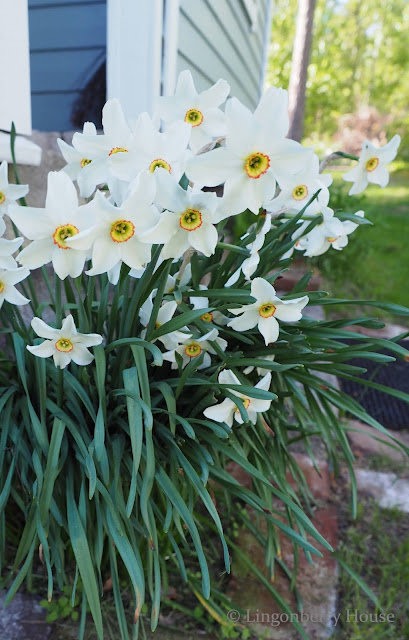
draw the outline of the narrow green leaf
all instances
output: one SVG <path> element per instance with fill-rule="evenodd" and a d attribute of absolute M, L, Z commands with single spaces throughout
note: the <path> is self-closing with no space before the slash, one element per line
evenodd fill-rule
<path fill-rule="evenodd" d="M 159 337 L 170 333 L 174 331 L 179 330 L 200 318 L 203 314 L 213 310 L 211 307 L 207 308 L 202 309 L 198 309 L 182 313 L 165 323 L 157 329 L 152 333 L 152 340 L 155 340 Z"/>
<path fill-rule="evenodd" d="M 156 478 L 162 490 L 178 512 L 179 512 L 186 524 L 191 535 L 197 554 L 199 563 L 202 573 L 202 588 L 204 597 L 208 598 L 210 594 L 210 579 L 208 567 L 199 534 L 190 512 L 185 503 L 168 476 L 160 466 L 156 473 Z"/>
<path fill-rule="evenodd" d="M 72 547 L 78 567 L 86 596 L 96 628 L 98 640 L 103 640 L 103 625 L 100 604 L 98 588 L 91 556 L 87 539 L 69 483 L 67 481 L 67 489 L 66 493 L 67 505 L 67 516 L 68 526 Z"/>
<path fill-rule="evenodd" d="M 127 537 L 119 532 L 118 531 L 113 520 L 110 510 L 107 510 L 106 515 L 110 534 L 115 545 L 124 563 L 126 569 L 131 579 L 133 587 L 135 593 L 136 603 L 135 622 L 139 617 L 144 602 L 145 592 L 144 577 L 141 571 L 137 558 Z"/>

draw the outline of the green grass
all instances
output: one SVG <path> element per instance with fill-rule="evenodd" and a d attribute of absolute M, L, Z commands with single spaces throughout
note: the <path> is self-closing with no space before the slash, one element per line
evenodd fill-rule
<path fill-rule="evenodd" d="M 342 180 L 340 174 L 335 174 L 332 190 L 333 196 L 330 203 L 333 208 L 342 208 L 346 211 L 353 212 L 363 209 L 367 218 L 372 222 L 373 226 L 366 225 L 359 227 L 350 238 L 350 244 L 341 252 L 331 250 L 316 261 L 326 281 L 326 286 L 334 297 L 370 299 L 400 304 L 409 307 L 409 264 L 408 249 L 409 227 L 409 176 L 407 172 L 400 171 L 392 175 L 390 183 L 384 190 L 372 184 L 361 196 L 351 197 L 347 196 L 350 185 Z"/>
<path fill-rule="evenodd" d="M 345 571 L 341 571 L 340 577 L 341 595 L 337 610 L 341 614 L 334 640 L 401 640 L 409 637 L 409 524 L 407 515 L 395 509 L 382 510 L 372 501 L 359 504 L 357 520 L 350 523 L 343 536 L 343 541 L 340 552 L 343 559 L 368 585 L 378 597 L 381 609 L 385 615 L 393 614 L 394 618 L 389 622 L 355 621 L 353 613 L 356 609 L 359 614 L 377 614 L 374 605 Z M 348 609 L 350 613 L 348 622 Z"/>
<path fill-rule="evenodd" d="M 388 456 L 381 454 L 375 454 L 371 455 L 365 455 L 365 464 L 368 469 L 376 471 L 385 472 L 392 472 L 396 474 L 401 477 L 407 477 L 409 473 L 409 469 L 408 462 L 405 458 L 400 461 L 392 460 Z"/>

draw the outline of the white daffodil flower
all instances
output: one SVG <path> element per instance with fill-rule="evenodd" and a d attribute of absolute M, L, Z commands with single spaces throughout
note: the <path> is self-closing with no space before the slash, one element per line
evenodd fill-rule
<path fill-rule="evenodd" d="M 300 298 L 284 301 L 277 297 L 274 287 L 267 281 L 262 278 L 256 278 L 252 281 L 251 288 L 251 296 L 255 298 L 256 302 L 250 305 L 246 305 L 239 309 L 228 309 L 234 314 L 240 316 L 230 321 L 228 325 L 237 331 L 244 331 L 258 326 L 259 331 L 263 335 L 266 345 L 276 341 L 279 334 L 279 325 L 278 320 L 285 322 L 294 322 L 300 320 L 302 316 L 301 311 L 308 303 L 308 297 L 304 296 Z"/>
<path fill-rule="evenodd" d="M 18 267 L 16 260 L 11 255 L 20 247 L 24 240 L 21 236 L 12 240 L 8 240 L 5 238 L 0 238 L 0 269 L 17 269 Z"/>
<path fill-rule="evenodd" d="M 208 368 L 211 364 L 211 357 L 208 353 L 215 354 L 216 352 L 210 343 L 214 340 L 224 352 L 227 347 L 227 341 L 219 337 L 217 329 L 212 329 L 210 332 L 199 338 L 188 337 L 184 339 L 183 343 L 179 344 L 176 348 L 163 354 L 163 359 L 172 363 L 172 369 L 177 369 L 177 363 L 175 353 L 177 353 L 182 357 L 183 363 L 183 368 L 193 359 L 198 357 L 204 352 L 204 358 L 202 363 L 198 368 L 198 370 Z"/>
<path fill-rule="evenodd" d="M 93 173 L 93 168 L 87 169 L 92 162 L 90 158 L 85 158 L 81 152 L 73 146 L 68 145 L 63 139 L 57 139 L 60 150 L 67 164 L 62 170 L 69 176 L 72 181 L 77 181 L 81 196 L 87 198 L 91 196 L 98 184 L 95 180 Z M 90 122 L 84 122 L 82 135 L 86 137 L 92 137 L 97 135 L 97 131 L 95 125 Z"/>
<path fill-rule="evenodd" d="M 36 269 L 51 261 L 55 272 L 60 279 L 64 279 L 68 276 L 75 278 L 81 274 L 88 256 L 86 250 L 75 251 L 67 245 L 67 240 L 81 232 L 94 223 L 93 211 L 90 204 L 79 207 L 78 202 L 77 192 L 68 175 L 62 172 L 49 172 L 48 177 L 48 184 L 45 208 L 21 207 L 13 204 L 9 211 L 9 216 L 24 235 L 33 242 L 23 249 L 17 258 L 18 262 L 29 269 Z"/>
<path fill-rule="evenodd" d="M 208 89 L 198 94 L 195 88 L 190 70 L 184 70 L 179 76 L 174 96 L 158 98 L 156 112 L 165 122 L 177 120 L 183 120 L 191 127 L 189 145 L 193 152 L 197 153 L 203 147 L 212 142 L 214 138 L 224 136 L 226 132 L 226 127 L 224 114 L 218 107 L 226 101 L 230 91 L 230 86 L 226 81 L 221 79 L 214 85 Z"/>
<path fill-rule="evenodd" d="M 115 285 L 119 282 L 120 273 L 123 262 L 122 260 L 119 260 L 116 265 L 107 271 L 107 275 L 108 279 L 111 284 Z M 138 269 L 130 269 L 128 276 L 139 279 L 145 271 L 145 267 Z"/>
<path fill-rule="evenodd" d="M 140 236 L 158 222 L 159 214 L 156 208 L 152 204 L 154 196 L 154 184 L 147 185 L 142 181 L 138 179 L 134 190 L 121 207 L 115 207 L 101 192 L 97 192 L 93 201 L 86 206 L 93 207 L 96 222 L 92 227 L 68 240 L 69 246 L 84 251 L 92 250 L 92 268 L 85 273 L 92 276 L 107 272 L 118 267 L 118 262 L 122 261 L 133 269 L 140 269 L 151 259 L 151 245 L 140 241 Z"/>
<path fill-rule="evenodd" d="M 258 375 L 260 376 L 264 376 L 270 372 L 270 370 L 262 367 L 257 367 L 256 370 Z M 263 359 L 264 360 L 273 362 L 275 359 L 275 355 L 264 355 L 259 357 L 259 359 Z M 254 369 L 254 366 L 248 366 L 243 370 L 243 374 L 247 375 L 251 373 Z"/>
<path fill-rule="evenodd" d="M 141 278 L 144 272 L 146 267 L 143 267 L 139 269 L 131 269 L 129 273 L 129 276 L 133 278 L 137 279 Z M 161 253 L 156 263 L 155 270 L 154 268 L 154 273 L 155 273 L 164 260 L 162 253 Z M 169 291 L 166 284 L 164 293 L 171 293 L 174 291 Z"/>
<path fill-rule="evenodd" d="M 191 273 L 191 265 L 189 262 L 184 270 L 181 276 L 179 283 L 180 286 L 186 286 L 190 281 L 192 276 Z M 167 281 L 165 287 L 165 293 L 173 294 L 175 288 L 178 274 L 174 276 L 168 276 Z"/>
<path fill-rule="evenodd" d="M 389 173 L 385 165 L 391 162 L 395 159 L 401 139 L 399 135 L 395 135 L 389 142 L 382 147 L 378 148 L 373 145 L 369 140 L 363 143 L 362 153 L 359 159 L 357 166 L 343 175 L 343 179 L 348 182 L 354 182 L 348 195 L 355 195 L 360 193 L 371 183 L 377 184 L 383 188 L 386 187 L 389 181 Z"/>
<path fill-rule="evenodd" d="M 221 313 L 215 310 L 211 312 L 206 312 L 199 318 L 203 321 L 208 322 L 213 322 L 219 325 L 226 325 L 229 319 Z M 209 299 L 205 297 L 192 296 L 188 299 L 192 305 L 194 310 L 203 309 L 209 307 Z M 207 290 L 207 287 L 203 285 L 199 285 L 199 290 Z"/>
<path fill-rule="evenodd" d="M 21 267 L 22 268 L 10 269 L 0 269 L 0 308 L 1 308 L 5 300 L 11 304 L 19 306 L 27 304 L 31 302 L 17 290 L 14 285 L 20 282 L 29 276 L 30 273 L 28 269 Z"/>
<path fill-rule="evenodd" d="M 141 236 L 141 240 L 163 245 L 163 258 L 179 258 L 190 246 L 208 256 L 213 255 L 218 239 L 218 234 L 215 225 L 215 214 L 219 200 L 214 193 L 186 191 L 180 187 L 176 180 L 163 170 L 159 170 L 157 178 L 157 192 L 155 201 L 165 209 L 155 227 Z"/>
<path fill-rule="evenodd" d="M 75 132 L 72 142 L 73 147 L 81 158 L 82 167 L 81 176 L 81 196 L 89 197 L 97 185 L 104 184 L 110 185 L 112 178 L 116 176 L 115 167 L 129 152 L 129 144 L 132 132 L 125 118 L 121 105 L 117 99 L 107 100 L 102 112 L 103 135 L 96 135 L 92 126 L 88 126 L 83 133 Z M 67 152 L 66 146 L 62 148 Z"/>
<path fill-rule="evenodd" d="M 188 160 L 185 172 L 189 179 L 194 182 L 196 188 L 216 186 L 224 183 L 224 194 L 221 206 L 221 218 L 240 213 L 247 209 L 258 215 L 260 209 L 275 196 L 276 184 L 276 176 L 285 173 L 294 174 L 306 165 L 305 154 L 312 155 L 311 151 L 303 148 L 300 144 L 285 137 L 288 130 L 288 117 L 287 110 L 288 96 L 286 91 L 272 87 L 263 95 L 254 114 L 235 98 L 230 99 L 226 106 L 226 118 L 227 132 L 225 146 L 192 158 Z"/>
<path fill-rule="evenodd" d="M 122 265 L 122 260 L 119 260 L 114 267 L 113 267 L 107 271 L 107 275 L 108 279 L 111 284 L 115 285 L 119 282 L 120 273 Z"/>
<path fill-rule="evenodd" d="M 216 422 L 225 423 L 230 427 L 233 425 L 233 419 L 238 423 L 243 424 L 243 420 L 237 405 L 229 398 L 227 398 L 219 404 L 209 407 L 203 412 L 206 417 Z M 267 411 L 270 408 L 271 400 L 262 400 L 249 397 L 233 389 L 229 392 L 241 399 L 248 414 L 249 420 L 252 424 L 256 424 L 257 420 L 257 414 Z M 227 384 L 240 385 L 241 383 L 231 370 L 226 369 L 220 372 L 218 379 L 219 384 Z M 269 372 L 254 386 L 256 388 L 268 391 L 271 384 L 271 373 Z"/>
<path fill-rule="evenodd" d="M 265 237 L 270 230 L 272 225 L 272 220 L 270 215 L 266 214 L 265 216 L 265 220 L 260 230 L 257 234 L 255 240 L 251 243 L 247 245 L 247 247 L 251 253 L 257 252 L 264 246 Z M 242 238 L 246 238 L 243 235 Z"/>
<path fill-rule="evenodd" d="M 65 368 L 69 364 L 71 360 L 80 365 L 84 366 L 89 364 L 94 360 L 94 356 L 88 351 L 88 348 L 102 343 L 102 336 L 98 334 L 86 334 L 78 333 L 71 313 L 63 320 L 61 329 L 56 329 L 48 325 L 38 317 L 34 317 L 31 322 L 31 326 L 38 336 L 46 339 L 42 344 L 34 346 L 27 345 L 27 349 L 36 356 L 44 358 L 53 356 L 55 367 Z"/>
<path fill-rule="evenodd" d="M 29 185 L 21 185 L 9 184 L 8 177 L 8 165 L 6 161 L 3 161 L 0 166 L 0 216 L 2 216 L 9 211 L 7 210 L 11 204 L 15 204 L 17 200 L 27 195 L 29 189 Z"/>
<path fill-rule="evenodd" d="M 311 219 L 304 220 L 302 219 L 298 221 L 298 227 L 291 237 L 294 242 L 295 240 L 293 247 L 283 254 L 280 260 L 284 260 L 290 258 L 293 254 L 295 250 L 304 251 L 308 249 L 309 238 L 310 234 L 305 234 L 306 230 L 311 223 Z M 334 212 L 331 208 L 319 204 L 314 213 L 311 217 L 315 217 L 322 215 L 324 221 L 337 220 L 334 224 L 336 225 L 336 229 L 340 230 L 338 223 L 340 221 L 334 217 Z M 329 237 L 333 238 L 335 236 L 331 235 Z M 313 238 L 317 236 L 314 233 Z M 317 235 L 321 237 L 321 233 Z"/>
<path fill-rule="evenodd" d="M 265 218 L 265 221 L 262 227 L 256 236 L 255 240 L 246 246 L 250 252 L 250 256 L 244 260 L 240 267 L 238 268 L 226 282 L 225 286 L 229 287 L 236 283 L 240 276 L 241 271 L 247 281 L 251 280 L 251 277 L 255 272 L 259 264 L 260 260 L 259 250 L 263 247 L 266 235 L 271 228 L 272 221 L 271 217 L 268 213 Z"/>
<path fill-rule="evenodd" d="M 113 175 L 122 180 L 131 181 L 142 171 L 146 172 L 146 180 L 155 178 L 156 169 L 161 168 L 170 174 L 178 181 L 183 174 L 186 160 L 187 148 L 191 128 L 185 122 L 176 122 L 164 133 L 160 132 L 155 124 L 147 113 L 142 113 L 137 120 L 134 131 L 129 141 L 126 154 L 118 154 L 112 167 Z"/>
<path fill-rule="evenodd" d="M 285 260 L 291 257 L 295 250 L 303 251 L 307 249 L 308 243 L 308 235 L 303 235 L 306 229 L 309 225 L 311 221 L 304 221 L 300 220 L 298 223 L 298 227 L 291 237 L 294 242 L 293 246 L 281 256 L 280 261 Z"/>
<path fill-rule="evenodd" d="M 305 212 L 305 216 L 314 215 L 320 206 L 326 206 L 329 201 L 329 192 L 328 188 L 332 183 L 332 178 L 330 174 L 319 174 L 319 159 L 315 154 L 308 158 L 303 168 L 294 175 L 289 174 L 277 176 L 277 181 L 281 191 L 278 196 L 266 204 L 266 210 L 271 213 L 276 213 L 284 211 L 289 211 L 298 212 L 303 208 L 318 190 L 320 191 L 317 197 L 309 206 Z"/>
<path fill-rule="evenodd" d="M 348 243 L 348 237 L 359 225 L 351 221 L 342 221 L 335 217 L 331 209 L 331 215 L 324 216 L 323 222 L 312 229 L 302 240 L 301 249 L 306 246 L 305 256 L 310 257 L 321 255 L 327 251 L 331 247 L 337 250 L 342 250 Z M 360 217 L 364 217 L 364 213 L 362 210 L 354 214 Z"/>
<path fill-rule="evenodd" d="M 133 190 L 135 185 L 136 179 L 131 182 L 123 180 L 119 180 L 118 178 L 111 178 L 109 185 L 109 201 L 116 206 L 120 207 L 126 200 L 129 196 Z"/>
<path fill-rule="evenodd" d="M 168 351 L 178 348 L 176 347 L 187 338 L 191 337 L 191 334 L 187 334 L 188 328 L 186 326 L 181 330 L 172 332 L 168 334 L 159 337 L 158 339 Z M 177 303 L 174 301 L 168 301 L 163 303 L 158 312 L 155 324 L 155 328 L 161 327 L 162 325 L 171 320 L 177 308 Z M 153 306 L 153 299 L 157 292 L 156 288 L 141 307 L 139 311 L 139 315 L 141 323 L 145 328 L 141 333 L 141 337 L 144 338 L 146 334 L 146 328 L 148 325 L 152 314 Z"/>

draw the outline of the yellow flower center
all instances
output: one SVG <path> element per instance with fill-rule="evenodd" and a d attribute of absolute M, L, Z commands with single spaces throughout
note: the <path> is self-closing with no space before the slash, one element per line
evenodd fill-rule
<path fill-rule="evenodd" d="M 158 167 L 163 168 L 169 173 L 171 173 L 171 168 L 170 164 L 163 159 L 159 158 L 154 160 L 153 160 L 149 166 L 149 170 L 152 174 Z"/>
<path fill-rule="evenodd" d="M 369 159 L 366 164 L 366 169 L 368 172 L 372 172 L 373 171 L 378 167 L 379 163 L 379 158 L 374 157 L 374 158 Z"/>
<path fill-rule="evenodd" d="M 83 158 L 80 163 L 82 168 L 83 168 L 88 165 L 92 162 L 92 160 L 85 158 Z"/>
<path fill-rule="evenodd" d="M 135 228 L 132 222 L 125 220 L 118 220 L 112 224 L 110 234 L 113 241 L 119 243 L 128 241 L 134 234 Z"/>
<path fill-rule="evenodd" d="M 71 341 L 66 338 L 62 338 L 56 342 L 55 345 L 56 349 L 61 352 L 68 353 L 72 351 L 73 349 L 73 345 Z"/>
<path fill-rule="evenodd" d="M 337 237 L 329 237 L 327 238 L 328 242 L 330 242 L 331 243 L 336 241 L 337 239 Z"/>
<path fill-rule="evenodd" d="M 6 199 L 5 195 L 4 193 L 0 191 L 0 205 L 3 204 Z"/>
<path fill-rule="evenodd" d="M 53 239 L 55 244 L 60 248 L 66 250 L 71 248 L 66 243 L 66 239 L 76 235 L 80 232 L 77 227 L 71 224 L 67 224 L 61 226 L 56 229 L 53 235 Z"/>
<path fill-rule="evenodd" d="M 213 320 L 213 314 L 209 312 L 203 314 L 200 319 L 206 322 L 212 322 Z"/>
<path fill-rule="evenodd" d="M 189 231 L 193 231 L 201 227 L 202 223 L 202 216 L 200 211 L 191 209 L 187 209 L 180 217 L 180 227 L 185 230 Z"/>
<path fill-rule="evenodd" d="M 270 159 L 267 155 L 257 152 L 247 157 L 244 167 L 245 171 L 249 177 L 253 179 L 257 179 L 267 171 L 270 165 Z"/>
<path fill-rule="evenodd" d="M 268 318 L 273 316 L 276 310 L 276 307 L 271 303 L 264 303 L 259 309 L 259 315 L 264 318 Z"/>
<path fill-rule="evenodd" d="M 250 406 L 250 402 L 251 402 L 249 398 L 242 398 L 244 407 L 246 410 L 246 412 L 249 406 Z M 236 413 L 240 413 L 240 411 L 236 404 Z"/>
<path fill-rule="evenodd" d="M 196 342 L 193 342 L 188 345 L 187 345 L 185 349 L 185 353 L 188 357 L 192 358 L 197 357 L 201 354 L 202 350 L 200 344 Z"/>
<path fill-rule="evenodd" d="M 109 156 L 119 153 L 128 153 L 128 150 L 124 148 L 118 147 L 113 147 L 109 153 Z"/>
<path fill-rule="evenodd" d="M 195 109 L 191 109 L 187 111 L 185 116 L 184 121 L 191 125 L 192 127 L 196 127 L 200 125 L 203 121 L 203 115 L 199 110 Z"/>
<path fill-rule="evenodd" d="M 5 286 L 3 282 L 1 280 L 0 283 L 0 292 L 1 294 L 4 290 Z"/>
<path fill-rule="evenodd" d="M 308 189 L 306 185 L 299 185 L 293 190 L 292 195 L 293 199 L 300 201 L 306 198 L 308 194 Z"/>

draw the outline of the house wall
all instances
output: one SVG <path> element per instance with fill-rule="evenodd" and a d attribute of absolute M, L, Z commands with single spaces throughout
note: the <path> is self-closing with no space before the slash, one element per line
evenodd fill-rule
<path fill-rule="evenodd" d="M 106 0 L 28 0 L 29 12 L 32 112 L 33 128 L 45 131 L 60 131 L 72 129 L 71 114 L 76 99 L 106 58 L 106 33 L 107 13 Z M 191 70 L 198 90 L 206 89 L 221 77 L 226 79 L 231 85 L 231 93 L 252 109 L 258 103 L 263 73 L 265 31 L 271 0 L 180 0 L 178 27 L 177 73 L 187 68 Z M 257 9 L 254 23 L 245 6 Z M 98 115 L 87 112 L 87 119 L 91 119 L 98 124 Z M 101 95 L 99 103 L 105 102 Z M 164 7 L 170 0 L 164 0 Z M 127 0 L 114 0 L 119 3 Z M 142 0 L 129 0 L 136 3 Z M 149 56 L 145 63 L 149 65 Z M 132 71 L 136 67 L 131 63 Z"/>
<path fill-rule="evenodd" d="M 0 0 L 0 14 L 2 18 L 2 33 L 0 39 L 0 63 L 3 92 L 0 102 L 0 130 L 11 131 L 11 122 L 15 123 L 16 130 L 24 134 L 31 134 L 31 111 L 28 42 L 27 0 L 15 0 L 11 3 L 7 0 Z M 0 160 L 5 159 L 4 154 L 3 135 L 0 131 Z M 5 146 L 7 156 L 9 151 L 7 139 Z"/>
<path fill-rule="evenodd" d="M 29 0 L 29 18 L 32 112 L 33 128 L 45 131 L 60 130 L 69 130 L 73 128 L 70 118 L 73 104 L 78 96 L 105 58 L 106 46 L 106 0 Z"/>
<path fill-rule="evenodd" d="M 245 0 L 180 0 L 179 39 L 177 67 L 179 72 L 187 68 L 191 70 L 197 90 L 204 90 L 214 83 L 221 77 L 226 79 L 231 87 L 231 93 L 249 107 L 254 108 L 258 102 L 263 75 L 265 26 L 268 19 L 269 0 L 251 0 L 257 11 L 254 26 L 245 7 Z"/>

